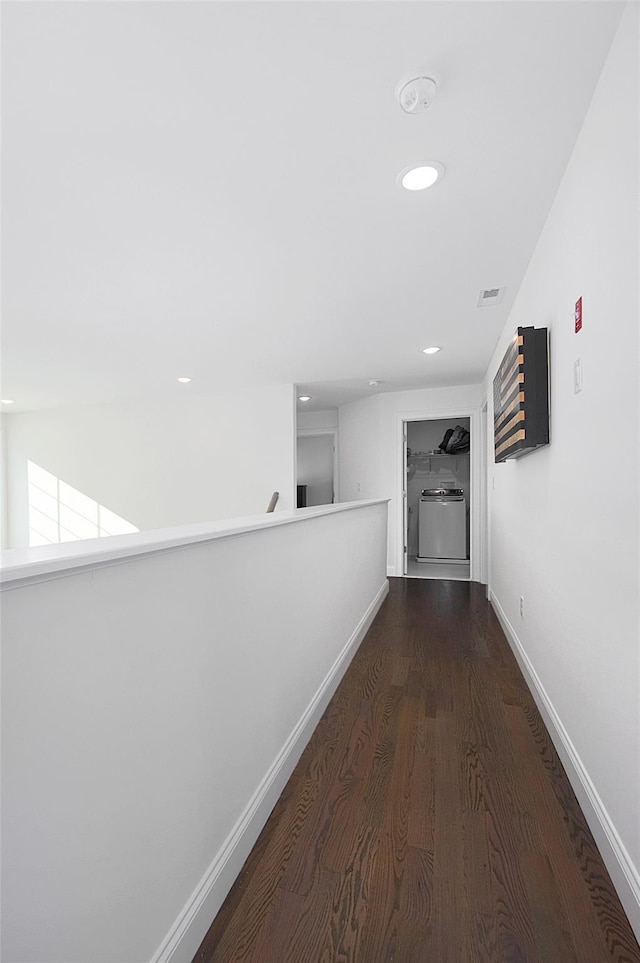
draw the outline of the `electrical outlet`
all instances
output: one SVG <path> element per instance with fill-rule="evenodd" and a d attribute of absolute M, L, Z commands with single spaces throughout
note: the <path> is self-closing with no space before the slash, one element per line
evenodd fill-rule
<path fill-rule="evenodd" d="M 520 616 L 523 620 L 524 618 L 524 597 L 520 595 L 519 600 L 519 608 Z"/>
<path fill-rule="evenodd" d="M 360 493 L 362 489 L 361 488 L 361 482 L 357 482 L 356 488 L 357 492 L 359 492 Z"/>

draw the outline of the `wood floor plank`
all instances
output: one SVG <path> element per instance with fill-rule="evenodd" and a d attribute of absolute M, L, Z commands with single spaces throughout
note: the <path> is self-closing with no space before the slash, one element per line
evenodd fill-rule
<path fill-rule="evenodd" d="M 465 933 L 466 940 L 465 959 L 478 963 L 489 963 L 499 957 L 497 919 L 495 910 L 496 894 L 492 883 L 487 828 L 487 815 L 485 811 L 473 810 L 464 813 L 461 830 L 463 838 L 464 868 L 463 886 L 469 914 L 469 924 Z"/>
<path fill-rule="evenodd" d="M 577 958 L 561 899 L 557 889 L 557 881 L 548 857 L 539 853 L 530 852 L 521 856 L 521 863 L 530 905 L 532 909 L 534 930 L 538 952 L 542 960 L 552 959 L 554 954 L 560 953 L 563 963 L 582 963 Z"/>
<path fill-rule="evenodd" d="M 543 722 L 481 586 L 471 583 L 392 578 L 389 596 L 364 640 L 234 886 L 195 957 L 193 963 L 640 963 L 640 950 Z"/>
<path fill-rule="evenodd" d="M 400 911 L 400 897 L 406 869 L 411 797 L 415 754 L 413 748 L 414 721 L 420 709 L 419 700 L 405 697 L 402 701 L 399 711 L 394 759 L 384 810 L 380 813 L 377 849 L 372 869 L 371 890 L 363 943 L 363 958 L 372 961 L 393 958 L 394 948 L 398 942 L 404 919 Z"/>
<path fill-rule="evenodd" d="M 407 850 L 405 871 L 399 895 L 399 909 L 403 919 L 416 924 L 420 929 L 426 942 L 430 941 L 430 936 L 434 920 L 433 889 L 434 858 L 433 852 L 410 846 Z"/>
<path fill-rule="evenodd" d="M 255 944 L 251 963 L 296 963 L 303 958 L 310 961 L 322 960 L 326 942 L 325 935 L 331 928 L 333 920 L 333 907 L 339 881 L 338 875 L 319 869 L 316 875 L 316 885 L 306 897 L 286 890 L 278 890 L 279 906 L 272 914 L 269 926 L 263 930 L 262 939 Z"/>
<path fill-rule="evenodd" d="M 465 952 L 465 933 L 468 927 L 467 904 L 462 883 L 465 869 L 465 859 L 462 834 L 462 802 L 458 758 L 456 751 L 456 721 L 453 713 L 443 713 L 438 716 L 435 750 L 436 765 L 434 780 L 435 808 L 434 853 L 434 902 L 436 921 L 434 932 L 434 955 L 444 963 L 467 962 Z"/>

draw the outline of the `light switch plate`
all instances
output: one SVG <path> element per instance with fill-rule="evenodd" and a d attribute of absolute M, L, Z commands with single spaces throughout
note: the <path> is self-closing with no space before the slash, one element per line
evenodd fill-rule
<path fill-rule="evenodd" d="M 579 357 L 574 363 L 574 393 L 580 393 L 583 389 L 583 381 L 582 362 Z"/>

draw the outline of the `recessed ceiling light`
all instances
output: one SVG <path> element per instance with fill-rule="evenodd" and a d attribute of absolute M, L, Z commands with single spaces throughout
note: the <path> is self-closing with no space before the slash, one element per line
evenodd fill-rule
<path fill-rule="evenodd" d="M 430 355 L 433 354 L 438 353 L 441 349 L 440 347 L 436 346 L 430 346 L 432 347 L 427 347 L 423 349 L 423 353 Z"/>
<path fill-rule="evenodd" d="M 176 380 L 181 383 L 185 384 L 189 383 L 193 380 L 189 377 L 180 377 Z"/>
<path fill-rule="evenodd" d="M 303 395 L 302 396 L 298 396 L 298 400 L 302 402 L 306 402 L 310 400 L 311 400 L 311 396 Z"/>
<path fill-rule="evenodd" d="M 14 400 L 10 399 L 2 399 L 0 402 L 2 404 L 6 405 L 10 405 L 14 403 Z"/>
<path fill-rule="evenodd" d="M 406 169 L 400 173 L 398 179 L 401 186 L 410 191 L 418 191 L 423 190 L 432 186 L 439 180 L 441 180 L 445 173 L 445 168 L 441 163 L 433 161 L 427 161 L 420 165 Z"/>

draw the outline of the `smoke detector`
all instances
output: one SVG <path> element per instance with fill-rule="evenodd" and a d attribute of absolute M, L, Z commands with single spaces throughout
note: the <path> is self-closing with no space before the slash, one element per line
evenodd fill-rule
<path fill-rule="evenodd" d="M 432 103 L 435 98 L 438 88 L 436 82 L 432 77 L 415 77 L 401 86 L 398 92 L 398 99 L 401 107 L 404 112 L 411 114 L 419 113 L 427 109 Z"/>

